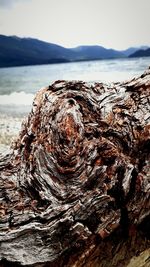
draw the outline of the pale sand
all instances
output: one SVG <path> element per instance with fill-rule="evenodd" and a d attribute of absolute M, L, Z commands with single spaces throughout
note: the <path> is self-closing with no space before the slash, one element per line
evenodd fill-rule
<path fill-rule="evenodd" d="M 2 153 L 10 147 L 13 140 L 15 140 L 18 135 L 21 128 L 22 120 L 23 122 L 24 117 L 17 117 L 4 115 L 0 115 L 0 153 Z"/>

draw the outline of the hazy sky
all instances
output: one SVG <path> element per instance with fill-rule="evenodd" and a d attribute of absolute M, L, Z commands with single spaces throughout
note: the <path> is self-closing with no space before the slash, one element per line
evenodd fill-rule
<path fill-rule="evenodd" d="M 33 37 L 50 42 L 59 44 L 68 47 L 72 47 L 83 44 L 97 44 L 118 49 L 123 49 L 131 46 L 146 45 L 150 45 L 150 0 L 0 0 L 0 33 L 8 35 L 17 35 L 23 37 Z"/>

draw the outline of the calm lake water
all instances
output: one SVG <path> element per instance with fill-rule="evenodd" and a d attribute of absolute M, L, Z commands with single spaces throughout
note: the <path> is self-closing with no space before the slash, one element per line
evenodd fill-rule
<path fill-rule="evenodd" d="M 93 82 L 96 81 L 102 81 L 106 82 L 115 81 L 122 81 L 131 78 L 140 74 L 150 65 L 150 57 L 145 58 L 129 59 L 102 60 L 83 62 L 68 63 L 62 64 L 43 65 L 35 66 L 16 67 L 8 68 L 0 68 L 0 113 L 2 114 L 21 115 L 29 111 L 35 94 L 39 89 L 46 86 L 50 84 L 56 80 L 81 80 Z"/>

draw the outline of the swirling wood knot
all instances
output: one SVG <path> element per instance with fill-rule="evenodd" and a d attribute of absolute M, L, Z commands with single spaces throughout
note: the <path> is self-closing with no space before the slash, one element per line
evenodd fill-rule
<path fill-rule="evenodd" d="M 0 160 L 0 219 L 1 232 L 0 237 L 0 260 L 4 259 L 21 263 L 24 266 L 40 266 L 39 263 L 55 263 L 51 266 L 81 266 L 86 265 L 85 259 L 90 257 L 89 247 L 92 245 L 94 251 L 98 241 L 102 244 L 97 255 L 101 255 L 102 263 L 105 258 L 102 252 L 105 246 L 102 240 L 118 228 L 118 234 L 122 228 L 127 238 L 131 225 L 147 225 L 145 232 L 148 236 L 148 220 L 150 204 L 149 190 L 150 164 L 150 112 L 149 107 L 150 69 L 142 75 L 142 76 L 127 82 L 108 85 L 100 83 L 90 84 L 79 82 L 58 81 L 47 88 L 40 90 L 36 95 L 31 112 L 23 125 L 18 140 L 14 143 L 13 152 Z M 110 243 L 110 251 L 115 251 Z M 118 241 L 116 243 L 118 252 Z"/>

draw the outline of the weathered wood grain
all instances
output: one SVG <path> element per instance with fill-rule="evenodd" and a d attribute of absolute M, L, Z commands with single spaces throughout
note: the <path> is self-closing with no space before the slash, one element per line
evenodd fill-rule
<path fill-rule="evenodd" d="M 150 75 L 150 68 L 139 77 L 122 83 L 104 84 L 100 83 L 90 84 L 74 81 L 70 82 L 64 81 L 58 81 L 46 88 L 39 91 L 35 98 L 32 109 L 27 119 L 23 124 L 17 140 L 13 143 L 11 153 L 0 159 L 0 254 L 1 266 L 29 266 L 91 266 L 95 267 L 114 266 L 126 266 L 132 257 L 149 248 L 150 204 Z"/>

